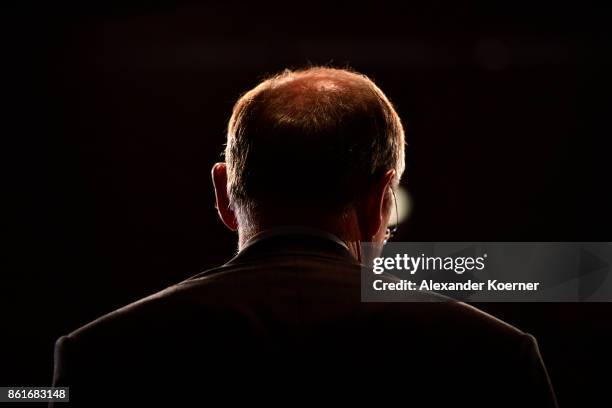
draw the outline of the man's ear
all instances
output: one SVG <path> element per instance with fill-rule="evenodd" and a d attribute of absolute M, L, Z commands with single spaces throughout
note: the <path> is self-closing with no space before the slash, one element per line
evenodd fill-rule
<path fill-rule="evenodd" d="M 238 227 L 237 220 L 235 214 L 231 208 L 227 189 L 227 171 L 225 163 L 216 163 L 212 169 L 212 179 L 215 192 L 216 206 L 219 216 L 224 224 L 232 231 L 236 231 Z"/>
<path fill-rule="evenodd" d="M 365 204 L 364 211 L 361 218 L 360 227 L 364 239 L 370 241 L 380 233 L 381 227 L 386 227 L 387 216 L 386 200 L 385 198 L 397 171 L 393 169 L 386 172 L 371 188 L 368 193 Z"/>

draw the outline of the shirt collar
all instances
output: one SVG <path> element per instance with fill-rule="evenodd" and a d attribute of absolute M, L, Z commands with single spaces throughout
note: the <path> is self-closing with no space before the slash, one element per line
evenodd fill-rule
<path fill-rule="evenodd" d="M 316 237 L 321 238 L 335 242 L 348 250 L 349 249 L 345 242 L 338 238 L 335 234 L 316 228 L 300 226 L 289 226 L 285 227 L 281 227 L 265 230 L 256 234 L 247 241 L 241 250 L 241 252 L 255 243 L 269 238 L 286 235 L 298 235 Z"/>

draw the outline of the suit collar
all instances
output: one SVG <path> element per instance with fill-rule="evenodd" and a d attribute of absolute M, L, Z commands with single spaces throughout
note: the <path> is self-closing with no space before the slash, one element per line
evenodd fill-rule
<path fill-rule="evenodd" d="M 261 232 L 250 238 L 246 243 L 242 250 L 258 242 L 271 238 L 279 236 L 291 236 L 314 237 L 335 242 L 348 250 L 348 246 L 334 234 L 317 228 L 298 226 L 290 226 L 286 227 L 282 227 L 270 229 Z"/>
<path fill-rule="evenodd" d="M 268 257 L 272 255 L 291 254 L 309 256 L 329 257 L 354 263 L 359 263 L 349 251 L 347 245 L 335 235 L 325 231 L 313 228 L 303 227 L 284 227 L 267 230 L 257 234 L 249 240 L 236 256 L 226 264 L 233 264 L 246 261 L 250 261 L 262 257 Z"/>

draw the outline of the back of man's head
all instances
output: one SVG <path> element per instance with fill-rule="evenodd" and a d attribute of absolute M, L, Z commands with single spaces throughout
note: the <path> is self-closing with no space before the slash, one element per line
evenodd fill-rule
<path fill-rule="evenodd" d="M 404 169 L 404 133 L 401 122 L 392 105 L 380 89 L 366 76 L 346 70 L 320 67 L 294 71 L 287 70 L 262 82 L 239 99 L 235 105 L 229 122 L 225 154 L 227 165 L 227 186 L 232 209 L 243 222 L 248 222 L 246 218 L 270 217 L 274 214 L 294 214 L 297 221 L 304 212 L 328 217 L 341 214 L 358 200 L 368 187 L 387 171 L 395 169 L 394 186 L 398 183 Z"/>

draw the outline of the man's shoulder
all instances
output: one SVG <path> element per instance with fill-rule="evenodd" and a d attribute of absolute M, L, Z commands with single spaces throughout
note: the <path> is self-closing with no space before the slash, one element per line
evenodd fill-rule
<path fill-rule="evenodd" d="M 406 334 L 413 338 L 438 339 L 442 338 L 447 342 L 451 337 L 458 343 L 468 343 L 474 346 L 483 343 L 494 344 L 500 342 L 507 342 L 511 344 L 520 343 L 531 336 L 518 328 L 484 311 L 477 305 L 473 305 L 432 292 L 421 292 L 415 291 L 408 302 L 385 302 L 369 303 L 368 307 L 374 310 L 374 314 L 383 320 L 382 327 L 392 326 L 390 331 L 397 331 L 402 333 L 410 331 L 412 335 Z"/>
<path fill-rule="evenodd" d="M 82 326 L 66 336 L 75 338 L 91 336 L 101 331 L 111 330 L 118 326 L 126 333 L 138 328 L 147 323 L 153 324 L 159 327 L 163 326 L 165 319 L 178 317 L 178 309 L 185 308 L 191 296 L 190 292 L 191 280 L 186 280 L 172 285 L 152 294 L 109 312 Z M 209 277 L 199 276 L 200 288 L 204 289 L 208 287 Z M 220 271 L 222 268 L 210 269 L 210 273 Z"/>
<path fill-rule="evenodd" d="M 109 312 L 81 326 L 59 339 L 58 342 L 71 343 L 77 340 L 84 342 L 94 341 L 101 337 L 106 341 L 110 341 L 140 334 L 144 335 L 151 331 L 157 331 L 161 334 L 179 326 L 188 324 L 199 315 L 203 322 L 219 311 L 221 304 L 229 302 L 228 293 L 232 287 L 249 286 L 237 283 L 241 281 L 240 275 L 247 276 L 249 268 L 245 266 L 232 266 L 223 265 L 210 269 L 158 291 L 152 294 Z M 232 272 L 237 272 L 236 276 Z"/>

